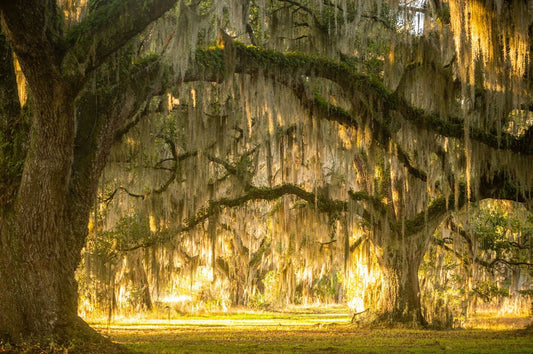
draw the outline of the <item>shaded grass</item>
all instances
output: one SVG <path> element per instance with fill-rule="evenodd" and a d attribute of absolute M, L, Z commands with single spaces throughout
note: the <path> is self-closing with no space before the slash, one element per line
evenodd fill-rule
<path fill-rule="evenodd" d="M 348 312 L 325 312 L 286 313 L 242 313 L 222 315 L 186 316 L 171 320 L 153 320 L 140 323 L 123 321 L 114 323 L 108 327 L 102 323 L 92 323 L 95 327 L 115 341 L 136 351 L 149 353 L 212 352 L 347 352 L 414 352 L 418 353 L 445 352 L 487 353 L 491 352 L 514 353 L 533 353 L 533 332 L 522 330 L 483 330 L 477 329 L 440 331 L 407 329 L 381 329 L 358 328 L 350 324 L 350 316 Z"/>

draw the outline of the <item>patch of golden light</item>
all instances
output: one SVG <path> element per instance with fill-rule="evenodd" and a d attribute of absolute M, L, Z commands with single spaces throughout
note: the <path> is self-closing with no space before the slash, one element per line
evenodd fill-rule
<path fill-rule="evenodd" d="M 528 110 L 514 110 L 510 113 L 510 117 L 508 125 L 506 129 L 506 132 L 515 136 L 519 137 L 523 136 L 530 127 L 533 126 L 533 113 Z"/>
<path fill-rule="evenodd" d="M 94 230 L 94 222 L 93 218 L 90 218 L 89 220 L 88 227 L 88 231 L 91 232 Z"/>
<path fill-rule="evenodd" d="M 369 309 L 375 309 L 379 306 L 378 302 L 379 300 L 377 294 L 381 293 L 381 287 L 383 274 L 376 263 L 376 249 L 367 241 L 363 241 L 354 254 L 351 260 L 351 265 L 350 269 L 346 275 L 346 295 L 348 307 L 355 313 L 359 313 Z M 357 230 L 352 237 L 358 239 L 364 236 L 364 230 Z"/>
<path fill-rule="evenodd" d="M 25 77 L 20 66 L 20 64 L 14 53 L 13 54 L 13 59 L 16 78 L 17 84 L 18 93 L 20 105 L 22 107 L 26 104 L 27 98 L 27 85 Z"/>
<path fill-rule="evenodd" d="M 354 312 L 359 313 L 364 311 L 365 309 L 364 299 L 363 298 L 359 296 L 356 296 L 352 298 L 348 303 L 349 308 Z"/>
<path fill-rule="evenodd" d="M 193 300 L 191 296 L 189 295 L 182 295 L 175 294 L 171 295 L 168 295 L 160 299 L 161 302 L 166 303 L 170 303 L 172 304 L 189 302 Z"/>
<path fill-rule="evenodd" d="M 524 15 L 527 11 L 527 5 L 520 1 L 511 1 L 504 8 L 501 4 L 477 0 L 454 0 L 449 3 L 456 50 L 460 58 L 461 78 L 465 83 L 474 84 L 475 80 L 474 69 L 476 63 L 480 62 L 489 70 L 485 70 L 485 82 L 487 89 L 499 92 L 504 92 L 510 89 L 507 81 L 501 79 L 506 76 L 515 81 L 519 81 L 525 75 L 529 59 L 529 37 L 527 20 Z M 509 72 L 503 73 L 503 67 L 509 65 Z M 512 25 L 508 21 L 513 21 Z"/>
<path fill-rule="evenodd" d="M 247 310 L 235 310 L 228 313 L 196 314 L 191 314 L 184 316 L 169 315 L 164 309 L 150 313 L 132 313 L 115 317 L 110 322 L 107 317 L 93 318 L 84 317 L 94 328 L 119 329 L 125 326 L 129 329 L 153 329 L 197 327 L 220 327 L 266 329 L 274 327 L 305 326 L 313 326 L 327 324 L 334 322 L 335 324 L 350 323 L 351 317 L 350 309 L 343 305 L 332 305 L 316 304 L 311 306 L 295 305 L 287 307 L 285 311 L 271 312 Z"/>
<path fill-rule="evenodd" d="M 150 214 L 149 217 L 149 228 L 152 233 L 155 233 L 157 231 L 157 227 L 155 218 L 153 214 Z"/>
<path fill-rule="evenodd" d="M 134 148 L 137 144 L 137 141 L 131 137 L 129 136 L 124 140 L 126 140 L 126 144 L 130 146 L 130 148 Z"/>
<path fill-rule="evenodd" d="M 197 104 L 197 92 L 195 88 L 192 88 L 190 91 L 191 98 L 192 102 L 193 108 L 196 108 Z"/>
<path fill-rule="evenodd" d="M 174 98 L 172 94 L 170 93 L 168 93 L 167 96 L 167 110 L 170 111 L 172 110 L 174 105 L 179 105 L 179 100 L 178 98 Z"/>
<path fill-rule="evenodd" d="M 352 149 L 353 135 L 348 128 L 344 127 L 345 126 L 340 125 L 338 129 L 338 135 L 343 145 L 347 150 L 351 150 Z"/>

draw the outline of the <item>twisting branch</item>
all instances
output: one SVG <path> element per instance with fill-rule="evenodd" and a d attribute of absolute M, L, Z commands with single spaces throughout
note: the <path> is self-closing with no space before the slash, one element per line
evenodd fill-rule
<path fill-rule="evenodd" d="M 248 158 L 252 155 L 257 152 L 259 146 L 255 146 L 255 147 L 249 150 L 240 156 L 239 160 L 236 164 L 232 164 L 218 157 L 208 154 L 207 157 L 210 161 L 218 164 L 224 167 L 228 174 L 237 177 L 242 184 L 245 189 L 250 186 L 251 175 L 255 172 L 246 170 L 247 165 L 246 160 Z M 225 177 L 221 178 L 224 179 Z"/>
<path fill-rule="evenodd" d="M 365 238 L 363 237 L 359 237 L 349 248 L 349 252 L 352 253 L 360 246 Z"/>
<path fill-rule="evenodd" d="M 469 265 L 472 261 L 477 264 L 481 265 L 490 271 L 493 272 L 498 264 L 503 264 L 508 267 L 515 266 L 522 266 L 533 267 L 533 263 L 522 261 L 511 260 L 507 260 L 502 258 L 497 258 L 489 262 L 478 257 L 474 257 L 470 260 L 456 250 L 450 247 L 446 244 L 444 240 L 433 237 L 434 243 L 448 252 L 452 253 L 466 265 Z"/>
<path fill-rule="evenodd" d="M 174 163 L 171 168 L 164 168 L 171 173 L 169 177 L 160 187 L 151 190 L 143 194 L 131 192 L 130 190 L 122 186 L 116 188 L 108 197 L 103 200 L 104 203 L 109 203 L 119 191 L 123 191 L 132 197 L 144 199 L 154 194 L 160 194 L 166 191 L 169 187 L 177 178 L 179 171 L 179 164 L 184 161 L 192 157 L 196 157 L 198 154 L 198 150 L 178 154 L 175 144 L 169 137 L 158 135 L 157 137 L 164 140 L 169 147 L 173 158 L 166 158 L 158 162 L 154 168 L 161 169 L 160 165 L 165 161 L 173 161 Z"/>
<path fill-rule="evenodd" d="M 179 226 L 170 228 L 164 232 L 149 238 L 138 245 L 130 246 L 127 250 L 131 250 L 143 247 L 148 247 L 168 241 L 175 235 L 190 231 L 200 224 L 204 222 L 210 217 L 220 213 L 221 209 L 228 208 L 238 207 L 255 200 L 273 201 L 286 195 L 293 195 L 307 202 L 309 206 L 322 212 L 331 213 L 347 212 L 347 202 L 331 199 L 308 192 L 302 188 L 293 184 L 285 184 L 270 188 L 256 187 L 250 186 L 244 194 L 235 198 L 224 198 L 209 201 L 207 207 L 201 208 L 198 211 L 193 217 L 187 219 Z"/>
<path fill-rule="evenodd" d="M 308 7 L 296 1 L 292 0 L 279 0 L 280 2 L 287 3 L 293 6 L 298 7 L 296 8 L 305 12 L 311 16 L 314 22 L 318 27 L 318 28 L 322 28 L 323 27 L 313 10 L 312 10 Z"/>
<path fill-rule="evenodd" d="M 189 229 L 202 222 L 215 213 L 218 213 L 222 208 L 235 207 L 240 206 L 252 200 L 261 200 L 270 201 L 275 200 L 285 195 L 294 195 L 308 202 L 310 206 L 314 206 L 317 210 L 325 212 L 343 212 L 347 210 L 347 202 L 326 198 L 322 196 L 318 196 L 299 187 L 293 184 L 284 184 L 282 185 L 270 188 L 250 186 L 246 193 L 236 198 L 223 198 L 214 201 L 210 201 L 208 207 L 201 209 L 196 215 L 185 222 L 185 227 Z"/>
<path fill-rule="evenodd" d="M 469 257 L 465 256 L 457 251 L 446 244 L 445 240 L 434 237 L 433 236 L 433 241 L 436 245 L 453 254 L 454 255 L 466 265 L 470 265 L 472 261 L 490 270 L 491 270 L 492 267 L 490 263 L 483 260 L 478 257 L 471 257 L 472 259 Z"/>

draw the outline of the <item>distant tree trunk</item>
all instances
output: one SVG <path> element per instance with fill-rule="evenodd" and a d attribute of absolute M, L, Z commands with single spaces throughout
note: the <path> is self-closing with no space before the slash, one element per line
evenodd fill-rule
<path fill-rule="evenodd" d="M 411 232 L 405 231 L 405 235 L 401 233 L 391 231 L 387 234 L 372 238 L 373 242 L 381 251 L 378 257 L 380 267 L 384 275 L 382 299 L 379 311 L 379 321 L 402 323 L 425 327 L 429 324 L 423 316 L 418 271 L 432 235 L 448 214 L 445 204 L 440 205 L 429 211 L 423 227 Z"/>
<path fill-rule="evenodd" d="M 380 263 L 381 268 L 384 274 L 383 281 L 383 288 L 382 301 L 380 305 L 380 313 L 381 320 L 387 321 L 426 326 L 427 323 L 422 314 L 420 298 L 420 288 L 418 274 L 418 270 L 422 260 L 423 252 L 411 249 L 409 246 L 403 245 L 396 250 L 384 250 Z"/>
<path fill-rule="evenodd" d="M 129 271 L 128 277 L 132 284 L 134 288 L 138 289 L 141 292 L 140 297 L 140 305 L 144 310 L 151 311 L 153 307 L 151 294 L 150 291 L 150 286 L 146 272 L 145 267 L 142 260 L 142 250 L 138 250 L 131 252 L 126 255 L 128 271 Z"/>

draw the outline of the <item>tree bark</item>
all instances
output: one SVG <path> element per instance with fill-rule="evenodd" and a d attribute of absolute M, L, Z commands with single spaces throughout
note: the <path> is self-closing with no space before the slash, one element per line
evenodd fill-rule
<path fill-rule="evenodd" d="M 423 253 L 414 251 L 407 246 L 403 246 L 393 252 L 385 251 L 381 260 L 380 265 L 384 274 L 383 279 L 383 292 L 380 307 L 380 320 L 387 322 L 392 322 L 410 324 L 414 326 L 426 326 L 427 323 L 423 316 L 420 298 L 420 288 L 418 274 L 418 270 L 422 260 Z"/>
<path fill-rule="evenodd" d="M 411 225 L 421 215 L 427 214 L 427 218 L 420 228 L 413 224 L 409 228 L 411 232 L 405 231 L 403 235 L 401 230 L 395 231 L 391 230 L 387 233 L 383 233 L 378 237 L 373 237 L 372 241 L 381 251 L 377 258 L 383 274 L 382 300 L 380 304 L 378 321 L 401 323 L 408 325 L 427 327 L 428 323 L 423 316 L 418 271 L 432 235 L 452 208 L 447 208 L 446 203 L 442 204 L 437 200 L 428 207 L 426 211 L 404 222 Z M 419 219 L 415 224 L 421 223 Z"/>
<path fill-rule="evenodd" d="M 4 216 L 1 232 L 3 261 L 0 270 L 0 278 L 3 284 L 10 284 L 2 292 L 2 309 L 7 308 L 10 315 L 0 316 L 0 331 L 14 340 L 31 335 L 42 335 L 63 334 L 78 326 L 77 305 L 77 287 L 74 274 L 80 260 L 80 254 L 86 234 L 86 222 L 83 228 L 76 224 L 88 219 L 88 207 L 74 210 L 69 199 L 69 187 L 72 175 L 75 130 L 74 117 L 74 97 L 70 97 L 68 88 L 59 81 L 51 82 L 41 82 L 32 86 L 31 106 L 39 108 L 33 109 L 32 126 L 29 138 L 30 143 L 24 164 L 20 186 L 13 209 Z"/>

